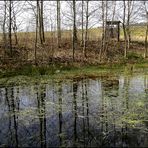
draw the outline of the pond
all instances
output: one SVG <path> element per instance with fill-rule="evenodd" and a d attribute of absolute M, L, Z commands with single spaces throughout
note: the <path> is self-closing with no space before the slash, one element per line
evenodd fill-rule
<path fill-rule="evenodd" d="M 53 80 L 49 83 L 45 84 L 36 83 L 35 85 L 9 86 L 0 88 L 0 146 L 19 147 L 28 147 L 26 146 L 35 147 L 73 147 L 71 146 L 80 147 L 93 147 L 95 146 L 100 147 L 104 146 L 105 147 L 148 147 L 148 75 L 138 73 L 140 74 L 132 75 L 104 76 L 93 78 L 85 78 L 58 80 Z"/>

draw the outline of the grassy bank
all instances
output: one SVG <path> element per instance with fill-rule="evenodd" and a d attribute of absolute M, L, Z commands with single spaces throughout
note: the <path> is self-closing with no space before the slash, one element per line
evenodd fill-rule
<path fill-rule="evenodd" d="M 59 81 L 66 79 L 80 79 L 84 77 L 94 78 L 97 77 L 112 76 L 116 76 L 123 73 L 130 74 L 136 73 L 137 71 L 140 72 L 147 74 L 148 70 L 148 62 L 144 62 L 142 63 L 133 64 L 129 63 L 122 63 L 98 65 L 84 65 L 86 66 L 72 65 L 65 66 L 58 64 L 60 65 L 51 65 L 39 67 L 40 66 L 34 66 L 30 65 L 22 67 L 18 69 L 14 69 L 12 70 L 8 69 L 0 72 L 0 84 L 1 86 L 12 85 L 26 85 L 38 83 L 47 83 L 51 81 L 52 79 L 61 80 Z"/>
<path fill-rule="evenodd" d="M 17 85 L 39 83 L 46 83 L 52 79 L 60 80 L 65 79 L 69 79 L 86 77 L 90 77 L 92 78 L 100 76 L 108 76 L 106 75 L 112 76 L 117 75 L 124 72 L 127 74 L 135 73 L 138 69 L 138 72 L 142 72 L 147 73 L 148 71 L 148 59 L 145 59 L 140 55 L 133 52 L 129 52 L 126 59 L 120 56 L 118 56 L 118 60 L 113 62 L 111 61 L 100 62 L 91 63 L 91 59 L 88 59 L 89 63 L 82 61 L 74 62 L 70 62 L 64 61 L 63 63 L 60 61 L 56 61 L 53 63 L 49 62 L 42 64 L 44 63 L 42 63 L 37 66 L 36 66 L 32 63 L 26 63 L 20 64 L 19 62 L 9 63 L 5 63 L 5 66 L 0 68 L 0 84 L 1 86 L 6 85 Z"/>

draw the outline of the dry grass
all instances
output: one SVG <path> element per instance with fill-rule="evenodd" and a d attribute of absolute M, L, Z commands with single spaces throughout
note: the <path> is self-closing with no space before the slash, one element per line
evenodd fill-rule
<path fill-rule="evenodd" d="M 56 32 L 46 32 L 45 35 L 46 39 L 46 43 L 44 45 L 40 45 L 38 40 L 37 55 L 37 59 L 40 63 L 43 62 L 51 62 L 53 52 L 54 50 L 54 60 L 57 61 L 64 62 L 68 63 L 72 61 L 72 32 L 68 30 L 64 30 L 66 31 L 62 31 L 62 39 L 61 48 L 57 48 L 56 39 Z M 92 28 L 94 29 L 89 29 L 89 40 L 87 46 L 87 61 L 84 57 L 82 52 L 81 39 L 81 30 L 78 30 L 78 43 L 77 48 L 75 52 L 75 58 L 76 62 L 81 62 L 95 64 L 99 62 L 99 50 L 101 47 L 101 41 L 98 39 L 101 38 L 102 31 L 101 28 Z M 33 32 L 24 33 L 19 31 L 18 35 L 18 39 L 19 45 L 15 46 L 16 45 L 13 45 L 14 53 L 14 57 L 21 60 L 34 61 L 34 55 L 35 37 L 35 33 Z M 140 41 L 142 43 L 136 42 L 131 43 L 130 51 L 127 52 L 135 52 L 139 54 L 143 54 L 144 50 L 144 45 L 142 42 L 144 41 L 145 33 L 145 27 L 133 26 L 135 27 L 131 27 L 132 40 L 136 41 Z M 110 41 L 107 51 L 107 57 L 105 56 L 102 58 L 107 62 L 118 61 L 120 56 L 122 57 L 123 56 L 124 46 L 124 42 L 120 42 Z M 4 58 L 4 49 L 1 42 L 0 52 L 0 56 Z M 123 32 L 121 29 L 121 41 L 123 38 Z M 0 36 L 2 39 L 2 33 Z"/>
<path fill-rule="evenodd" d="M 131 26 L 130 31 L 131 29 L 131 36 L 133 41 L 144 41 L 145 36 L 146 26 Z M 26 41 L 29 47 L 30 43 L 32 48 L 32 45 L 35 39 L 35 32 L 26 32 L 28 33 L 22 32 L 18 32 L 18 37 L 20 45 L 21 44 L 25 44 L 26 46 Z M 88 30 L 88 36 L 90 37 L 88 37 L 90 41 L 95 41 L 93 40 L 97 41 L 100 37 L 101 39 L 102 32 L 102 28 L 93 28 Z M 62 39 L 67 40 L 72 40 L 72 31 L 70 30 L 63 30 L 62 33 Z M 54 32 L 45 32 L 45 36 L 48 42 L 48 39 L 54 38 L 54 40 L 55 42 L 56 32 L 52 31 Z M 80 28 L 77 32 L 78 32 L 78 38 L 80 41 L 82 33 L 81 29 Z M 123 32 L 122 27 L 120 33 L 120 38 L 123 39 Z M 0 35 L 0 39 L 2 42 L 2 32 Z"/>

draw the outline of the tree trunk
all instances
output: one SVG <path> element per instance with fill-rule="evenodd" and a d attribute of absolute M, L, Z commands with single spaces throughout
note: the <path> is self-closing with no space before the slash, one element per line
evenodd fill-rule
<path fill-rule="evenodd" d="M 85 32 L 84 45 L 83 53 L 85 58 L 87 57 L 86 52 L 87 43 L 88 37 L 88 20 L 89 16 L 88 12 L 89 6 L 89 0 L 87 0 L 86 3 L 86 21 Z"/>
<path fill-rule="evenodd" d="M 102 52 L 104 49 L 104 38 L 105 30 L 105 26 L 104 19 L 105 21 L 104 17 L 104 14 L 105 10 L 104 9 L 105 5 L 104 4 L 104 0 L 102 0 L 102 35 L 101 46 L 99 54 L 99 61 L 101 61 L 102 56 Z"/>
<path fill-rule="evenodd" d="M 124 7 L 124 9 L 123 12 L 124 10 L 123 15 L 123 25 L 124 39 L 125 44 L 124 51 L 124 58 L 128 57 L 127 56 L 127 37 L 125 23 L 125 19 L 126 11 L 126 7 L 125 0 L 123 1 Z"/>
<path fill-rule="evenodd" d="M 13 1 L 9 0 L 9 43 L 10 55 L 12 58 L 12 12 L 11 14 L 12 10 L 12 2 Z"/>
<path fill-rule="evenodd" d="M 59 49 L 61 46 L 61 23 L 60 10 L 60 0 L 57 0 L 57 44 Z"/>
<path fill-rule="evenodd" d="M 14 6 L 12 1 L 13 13 L 13 29 L 15 40 L 15 45 L 19 44 L 18 43 L 17 31 L 16 18 L 14 10 Z"/>
<path fill-rule="evenodd" d="M 38 17 L 39 29 L 39 33 L 40 43 L 43 44 L 42 31 L 42 24 L 41 26 L 42 22 L 41 10 L 39 0 L 37 0 L 37 11 L 38 15 L 37 13 Z"/>
<path fill-rule="evenodd" d="M 146 28 L 145 41 L 145 49 L 144 58 L 147 58 L 148 56 L 148 51 L 147 47 L 148 49 L 147 45 L 148 31 L 148 10 L 146 5 L 146 1 L 144 1 L 145 12 L 146 14 L 147 23 Z"/>
<path fill-rule="evenodd" d="M 108 45 L 107 31 L 107 23 L 108 9 L 108 2 L 109 1 L 105 0 L 105 27 L 104 40 L 104 52 L 103 50 L 104 54 L 105 56 L 106 54 L 106 53 Z"/>
<path fill-rule="evenodd" d="M 43 13 L 43 0 L 40 1 L 40 4 L 39 1 L 40 0 L 36 0 L 39 2 L 37 2 L 37 6 L 38 12 L 37 10 L 38 14 L 38 18 L 39 32 L 40 43 L 43 44 L 45 41 L 44 27 Z"/>
<path fill-rule="evenodd" d="M 73 0 L 73 39 L 72 43 L 73 55 L 73 63 L 75 58 L 74 57 L 75 55 L 75 51 L 77 43 L 77 34 L 76 21 L 76 0 Z"/>
<path fill-rule="evenodd" d="M 6 13 L 7 11 L 6 0 L 4 0 L 4 14 L 3 27 L 3 39 L 5 51 L 6 52 L 7 41 L 6 34 Z"/>
<path fill-rule="evenodd" d="M 128 8 L 127 21 L 127 25 L 126 29 L 127 35 L 127 45 L 129 51 L 131 39 L 130 26 L 130 12 L 131 4 L 131 0 L 128 0 L 128 6 L 127 4 Z"/>
<path fill-rule="evenodd" d="M 54 37 L 53 30 L 54 32 L 53 25 L 51 22 L 51 44 L 52 56 L 52 64 L 54 64 L 54 45 L 53 47 L 54 41 Z"/>
<path fill-rule="evenodd" d="M 103 28 L 102 35 L 102 41 L 101 45 L 102 45 L 100 52 L 99 59 L 101 62 L 102 54 L 106 54 L 107 45 L 107 41 L 106 43 L 107 39 L 106 33 L 107 27 L 107 23 L 106 25 L 107 19 L 107 14 L 108 16 L 107 11 L 107 4 L 108 4 L 107 0 L 105 0 L 105 2 L 102 0 L 102 20 L 103 22 L 102 27 Z"/>
<path fill-rule="evenodd" d="M 81 26 L 82 32 L 82 36 L 81 34 L 82 37 L 81 42 L 82 48 L 84 45 L 84 27 L 83 29 L 84 23 L 84 17 L 83 19 L 84 11 L 84 0 L 82 0 L 82 28 Z"/>
<path fill-rule="evenodd" d="M 45 42 L 45 38 L 44 27 L 44 22 L 43 9 L 43 0 L 41 0 L 41 24 L 42 34 L 42 38 L 43 42 Z"/>
<path fill-rule="evenodd" d="M 147 58 L 148 56 L 148 52 L 147 49 L 148 51 L 147 46 L 148 42 L 147 44 L 148 32 L 148 22 L 147 24 L 146 30 L 145 41 L 145 51 L 144 58 Z"/>
<path fill-rule="evenodd" d="M 35 44 L 34 56 L 35 58 L 35 65 L 37 65 L 37 49 L 38 35 L 38 25 L 39 21 L 38 23 L 39 13 L 39 8 L 38 10 L 39 1 L 37 0 L 37 6 L 36 19 L 36 31 Z"/>

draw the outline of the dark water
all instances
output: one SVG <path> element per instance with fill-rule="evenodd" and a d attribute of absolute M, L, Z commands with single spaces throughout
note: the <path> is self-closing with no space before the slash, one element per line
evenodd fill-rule
<path fill-rule="evenodd" d="M 22 147 L 29 146 L 39 147 L 60 146 L 68 147 L 72 146 L 83 147 L 97 146 L 112 147 L 131 147 L 136 146 L 148 147 L 148 76 L 146 75 L 139 74 L 135 76 L 103 77 L 94 79 L 88 78 L 58 81 L 51 81 L 51 83 L 42 85 L 40 84 L 25 86 L 6 87 L 0 88 L 0 146 Z"/>

